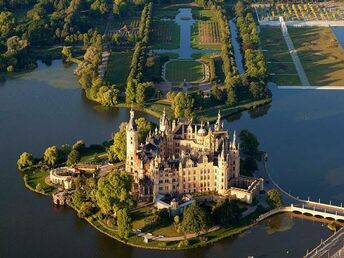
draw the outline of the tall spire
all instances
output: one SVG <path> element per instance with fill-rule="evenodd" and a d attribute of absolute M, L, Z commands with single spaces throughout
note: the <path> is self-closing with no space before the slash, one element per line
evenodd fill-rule
<path fill-rule="evenodd" d="M 221 113 L 219 108 L 217 120 L 215 124 L 215 130 L 217 131 L 221 130 Z"/>
<path fill-rule="evenodd" d="M 132 130 L 136 131 L 137 129 L 137 127 L 135 121 L 135 114 L 132 108 L 130 111 L 130 117 L 127 128 L 128 130 Z"/>

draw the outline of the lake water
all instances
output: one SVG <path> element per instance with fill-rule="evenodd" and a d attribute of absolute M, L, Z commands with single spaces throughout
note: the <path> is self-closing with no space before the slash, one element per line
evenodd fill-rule
<path fill-rule="evenodd" d="M 344 27 L 331 27 L 331 28 L 335 35 L 338 41 L 344 50 Z"/>
<path fill-rule="evenodd" d="M 86 100 L 79 89 L 76 78 L 72 75 L 74 67 L 64 67 L 60 61 L 54 61 L 50 67 L 40 64 L 38 69 L 30 73 L 24 74 L 0 83 L 0 197 L 1 210 L 0 217 L 0 257 L 106 257 L 131 258 L 176 257 L 200 258 L 207 257 L 246 257 L 251 254 L 257 257 L 299 257 L 331 234 L 321 223 L 290 217 L 286 215 L 274 217 L 266 224 L 261 224 L 240 235 L 197 250 L 170 252 L 139 249 L 126 246 L 96 231 L 84 221 L 79 219 L 71 209 L 53 206 L 51 199 L 31 192 L 25 188 L 20 174 L 16 168 L 16 161 L 21 152 L 28 151 L 39 157 L 47 146 L 55 144 L 73 143 L 78 139 L 83 139 L 88 143 L 98 143 L 110 137 L 111 133 L 117 129 L 120 123 L 128 119 L 128 109 L 105 110 Z M 225 125 L 229 130 L 247 128 L 257 135 L 261 143 L 261 148 L 269 152 L 269 165 L 271 173 L 278 183 L 296 195 L 329 201 L 340 202 L 344 200 L 344 162 L 343 158 L 344 140 L 342 133 L 344 129 L 344 93 L 333 91 L 285 91 L 273 89 L 273 102 L 270 108 L 262 108 L 257 112 L 247 112 L 225 120 Z"/>

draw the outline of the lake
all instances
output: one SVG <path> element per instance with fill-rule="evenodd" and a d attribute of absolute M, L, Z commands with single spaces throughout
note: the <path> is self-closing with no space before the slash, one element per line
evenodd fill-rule
<path fill-rule="evenodd" d="M 55 207 L 49 198 L 31 192 L 25 188 L 20 174 L 16 168 L 16 162 L 21 152 L 28 151 L 39 157 L 47 146 L 74 142 L 78 139 L 84 139 L 88 144 L 101 142 L 109 138 L 122 122 L 127 120 L 129 115 L 126 109 L 106 110 L 86 100 L 78 87 L 77 80 L 73 75 L 74 66 L 64 66 L 61 61 L 55 61 L 48 67 L 42 64 L 35 71 L 15 76 L 0 84 L 0 178 L 1 182 L 0 195 L 1 210 L 0 221 L 0 257 L 73 257 L 116 257 L 121 258 L 186 257 L 190 258 L 217 257 L 246 257 L 251 254 L 257 257 L 299 257 L 331 234 L 323 224 L 286 215 L 277 216 L 236 237 L 224 240 L 208 247 L 187 251 L 171 251 L 165 252 L 133 248 L 122 244 L 98 232 L 78 217 L 71 209 L 64 207 Z M 273 102 L 269 108 L 265 107 L 253 112 L 247 112 L 225 120 L 225 125 L 229 130 L 246 128 L 255 133 L 261 143 L 261 148 L 269 153 L 269 169 L 274 178 L 281 186 L 295 194 L 305 198 L 309 195 L 314 199 L 320 198 L 324 201 L 342 202 L 344 198 L 344 161 L 342 157 L 344 148 L 344 138 L 341 134 L 344 130 L 344 93 L 340 91 L 284 91 L 273 88 Z"/>

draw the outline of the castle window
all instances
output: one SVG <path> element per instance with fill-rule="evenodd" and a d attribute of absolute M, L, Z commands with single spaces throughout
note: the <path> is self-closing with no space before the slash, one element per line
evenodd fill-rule
<path fill-rule="evenodd" d="M 159 191 L 162 191 L 163 189 L 163 187 L 159 187 Z"/>

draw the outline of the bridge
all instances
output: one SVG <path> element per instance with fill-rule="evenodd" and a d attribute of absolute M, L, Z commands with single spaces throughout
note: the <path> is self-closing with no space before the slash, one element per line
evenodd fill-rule
<path fill-rule="evenodd" d="M 256 221 L 259 222 L 269 217 L 279 213 L 284 213 L 288 212 L 299 213 L 308 216 L 313 216 L 326 219 L 335 220 L 339 222 L 343 222 L 344 224 L 344 211 L 343 207 L 342 210 L 338 210 L 339 207 L 333 206 L 335 207 L 330 209 L 328 208 L 324 208 L 323 204 L 318 205 L 319 204 L 315 203 L 316 205 L 312 204 L 307 205 L 303 204 L 299 206 L 300 205 L 296 205 L 296 206 L 292 204 L 289 206 L 278 208 L 272 210 L 259 216 Z M 324 206 L 327 207 L 328 205 Z"/>
<path fill-rule="evenodd" d="M 321 243 L 311 251 L 307 253 L 304 257 L 305 258 L 317 258 L 326 257 L 339 258 L 344 257 L 344 227 L 343 227 L 337 231 L 327 239 L 325 241 L 321 241 Z"/>

